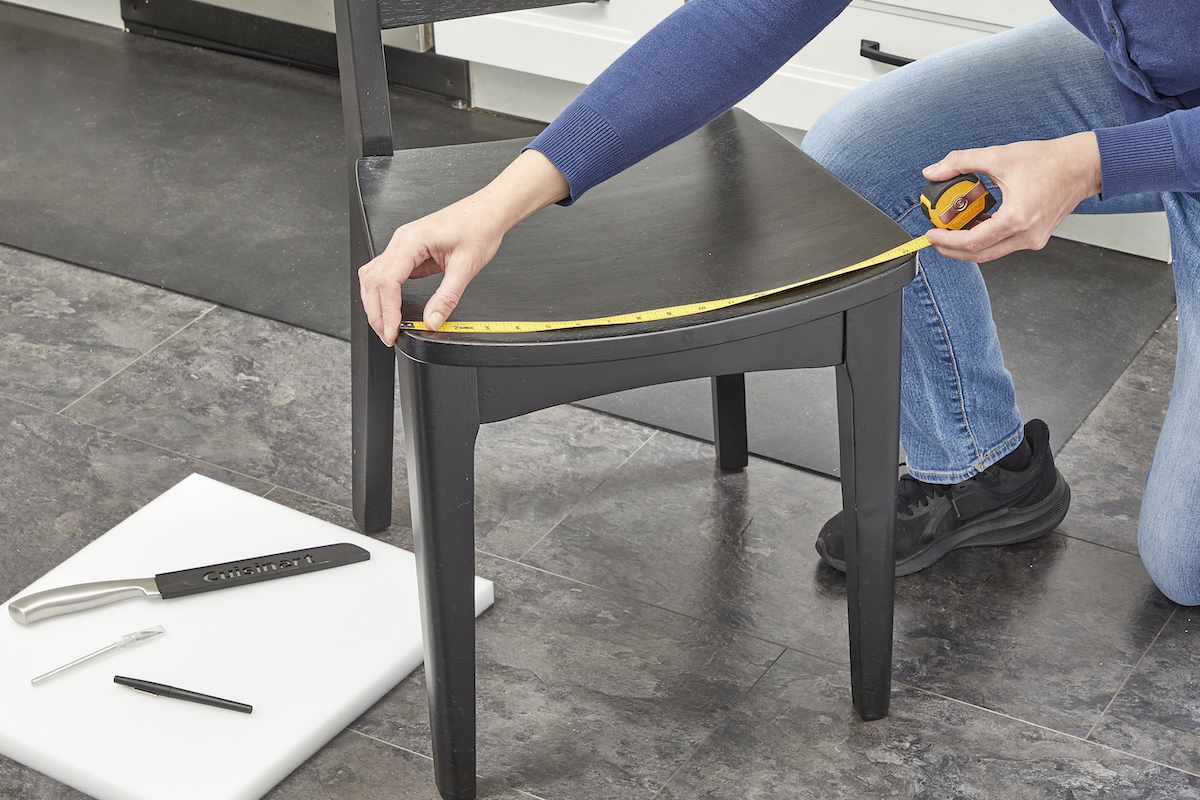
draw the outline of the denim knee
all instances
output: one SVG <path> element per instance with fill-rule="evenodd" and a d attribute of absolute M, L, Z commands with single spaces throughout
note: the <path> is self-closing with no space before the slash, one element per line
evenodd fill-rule
<path fill-rule="evenodd" d="M 1139 551 L 1150 576 L 1168 598 L 1185 606 L 1200 605 L 1200 456 L 1200 432 L 1195 421 L 1200 417 L 1200 196 L 1188 194 L 1165 194 L 1163 199 L 1171 229 L 1178 316 L 1178 345 L 1172 393 L 1145 486 L 1138 530 Z"/>
<path fill-rule="evenodd" d="M 1138 536 L 1139 552 L 1146 570 L 1160 591 L 1173 602 L 1186 606 L 1200 606 L 1200 545 L 1185 534 L 1186 525 L 1180 525 L 1180 520 L 1169 512 L 1153 503 L 1144 503 L 1139 521 Z"/>

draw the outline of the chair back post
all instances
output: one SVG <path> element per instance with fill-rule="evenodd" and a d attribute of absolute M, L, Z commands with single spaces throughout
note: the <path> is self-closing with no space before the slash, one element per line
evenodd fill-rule
<path fill-rule="evenodd" d="M 352 170 L 357 159 L 366 156 L 390 156 L 394 149 L 387 79 L 382 46 L 380 8 L 378 0 L 334 0 L 342 104 L 349 160 Z"/>

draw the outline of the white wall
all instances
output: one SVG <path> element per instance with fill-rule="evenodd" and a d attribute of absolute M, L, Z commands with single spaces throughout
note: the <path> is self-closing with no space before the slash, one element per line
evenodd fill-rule
<path fill-rule="evenodd" d="M 123 28 L 119 0 L 5 0 L 13 4 L 33 8 L 61 15 L 80 19 L 116 28 Z"/>

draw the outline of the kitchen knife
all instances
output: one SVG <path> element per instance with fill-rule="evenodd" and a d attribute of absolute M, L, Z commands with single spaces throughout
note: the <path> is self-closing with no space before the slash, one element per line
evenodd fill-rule
<path fill-rule="evenodd" d="M 106 581 L 73 585 L 39 592 L 14 600 L 9 605 L 9 613 L 16 622 L 25 625 L 44 619 L 84 610 L 136 597 L 171 598 L 238 586 L 336 567 L 369 560 L 370 552 L 351 543 L 337 543 L 288 552 L 160 574 L 152 578 Z"/>

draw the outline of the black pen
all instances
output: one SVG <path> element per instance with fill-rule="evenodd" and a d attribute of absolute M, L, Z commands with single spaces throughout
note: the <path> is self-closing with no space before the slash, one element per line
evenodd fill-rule
<path fill-rule="evenodd" d="M 159 696 L 182 700 L 250 714 L 253 706 L 245 704 L 166 685 L 134 678 L 115 676 L 113 681 L 120 685 Z"/>

